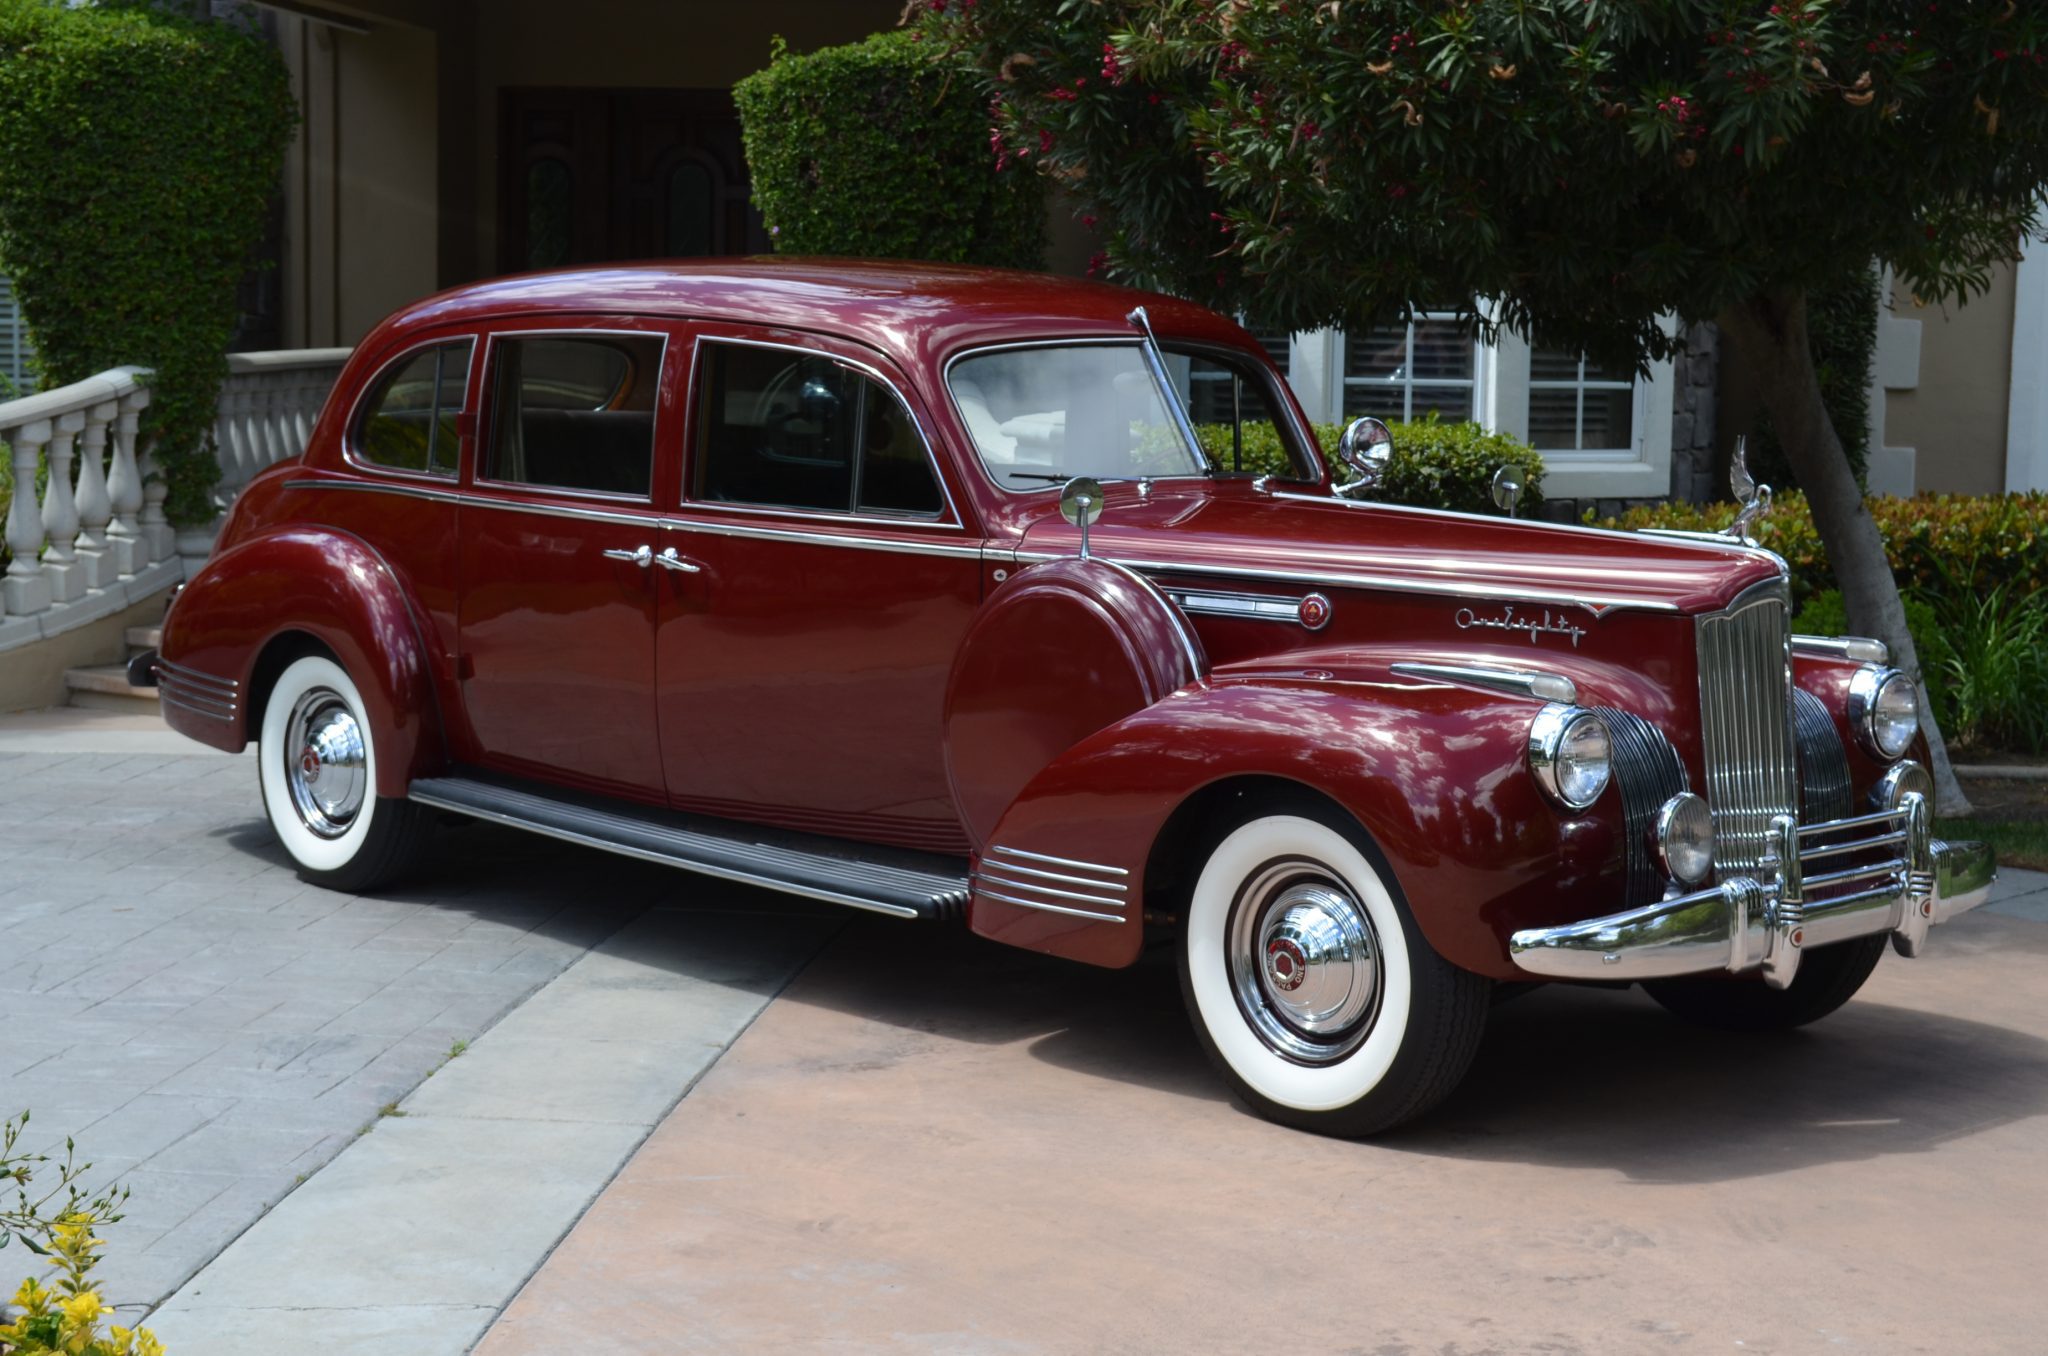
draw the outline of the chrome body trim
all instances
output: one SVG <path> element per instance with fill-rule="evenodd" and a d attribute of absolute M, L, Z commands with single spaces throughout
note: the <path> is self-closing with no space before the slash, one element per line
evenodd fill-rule
<path fill-rule="evenodd" d="M 983 869 L 1000 871 L 1017 876 L 1024 876 L 1082 886 L 1097 890 L 1112 891 L 1121 894 L 1128 892 L 1128 885 L 1121 882 L 1101 881 L 1094 879 L 984 859 L 982 863 Z"/>
<path fill-rule="evenodd" d="M 1628 981 L 1718 972 L 1758 973 L 1775 988 L 1791 984 L 1804 949 L 1887 932 L 1902 955 L 1917 955 L 1928 929 L 1984 903 L 1996 878 L 1995 860 L 1987 845 L 1933 839 L 1927 802 L 1914 792 L 1898 810 L 1798 827 L 1788 815 L 1773 817 L 1763 873 L 1726 877 L 1716 886 L 1630 910 L 1561 926 L 1518 930 L 1509 941 L 1510 956 L 1531 975 L 1557 979 Z M 1809 875 L 1805 868 L 1816 860 L 1864 851 L 1879 845 L 1898 849 L 1873 862 Z M 1826 841 L 1881 825 L 1887 832 L 1858 840 Z"/>
<path fill-rule="evenodd" d="M 1575 683 L 1567 676 L 1553 673 L 1494 666 L 1442 664 L 1404 661 L 1391 664 L 1391 671 L 1397 675 L 1497 691 L 1547 702 L 1575 705 L 1578 699 Z"/>
<path fill-rule="evenodd" d="M 1455 596 L 1499 601 L 1504 597 L 1522 601 L 1583 608 L 1597 616 L 1609 610 L 1637 610 L 1678 614 L 1678 604 L 1664 600 L 1575 593 L 1541 588 L 1514 588 L 1499 584 L 1462 581 L 1450 572 L 1458 568 L 1455 558 L 1444 557 L 1445 576 L 1428 580 L 1373 574 L 1283 570 L 1192 562 L 1176 562 L 1120 557 L 1118 562 L 1144 573 L 1252 580 L 1322 587 L 1352 588 L 1411 594 Z M 1018 551 L 1015 559 L 1021 564 L 1064 558 L 1053 553 Z"/>
<path fill-rule="evenodd" d="M 1118 867 L 1011 848 L 1006 846 L 996 845 L 987 849 L 986 855 L 990 854 L 1050 864 L 1122 878 L 1129 875 L 1128 870 Z"/>
<path fill-rule="evenodd" d="M 1095 905 L 1106 908 L 1122 908 L 1125 901 L 1105 898 L 1097 895 L 1041 885 L 1028 881 L 1011 879 L 1006 876 L 988 874 L 999 869 L 996 864 L 985 863 L 972 873 L 972 879 L 981 884 L 992 884 L 1006 890 L 1014 890 Z"/>
<path fill-rule="evenodd" d="M 1188 414 L 1165 366 L 1163 354 L 1144 306 L 1139 304 L 1126 316 L 1126 320 L 1139 328 L 1143 335 L 1143 349 L 1147 366 L 1159 395 L 1188 451 L 1197 462 L 1206 466 L 1207 458 Z"/>
<path fill-rule="evenodd" d="M 1795 634 L 1790 639 L 1796 653 L 1845 659 L 1861 663 L 1884 665 L 1889 663 L 1889 649 L 1882 641 L 1861 637 L 1829 637 Z"/>
<path fill-rule="evenodd" d="M 662 518 L 659 525 L 666 529 L 707 535 L 789 542 L 856 550 L 878 551 L 980 560 L 985 553 L 981 543 L 927 541 L 902 538 L 865 537 L 840 534 L 760 527 L 749 524 L 707 523 L 688 519 Z"/>
<path fill-rule="evenodd" d="M 1115 914 L 1069 907 L 1038 900 L 1026 899 L 1004 894 L 978 885 L 975 891 L 976 896 L 1026 908 L 1097 921 L 1122 924 L 1127 921 L 1125 917 Z"/>
<path fill-rule="evenodd" d="M 237 709 L 231 702 L 223 711 L 201 698 L 184 695 L 173 689 L 160 684 L 158 690 L 159 701 L 200 716 L 226 724 L 232 723 L 236 716 Z"/>
<path fill-rule="evenodd" d="M 1788 592 L 1782 581 L 1764 581 L 1743 591 L 1726 609 L 1696 618 L 1702 742 L 1706 776 L 1705 794 L 1715 818 L 1715 867 L 1718 880 L 1760 871 L 1767 851 L 1768 826 L 1774 816 L 1798 814 L 1798 774 L 1791 712 L 1792 668 L 1787 626 Z"/>
<path fill-rule="evenodd" d="M 1250 619 L 1298 623 L 1302 597 L 1288 598 L 1257 594 L 1170 589 L 1165 591 L 1166 596 L 1188 613 Z"/>
<path fill-rule="evenodd" d="M 209 674 L 168 660 L 159 655 L 156 661 L 159 674 L 172 676 L 180 681 L 202 686 L 223 689 L 230 693 L 237 692 L 240 686 L 239 681 Z"/>

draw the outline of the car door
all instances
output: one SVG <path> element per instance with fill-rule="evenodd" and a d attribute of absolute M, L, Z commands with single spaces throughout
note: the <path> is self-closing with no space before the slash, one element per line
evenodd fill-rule
<path fill-rule="evenodd" d="M 482 764 L 660 804 L 664 787 L 654 707 L 654 550 L 658 534 L 656 486 L 657 450 L 677 392 L 665 329 L 625 318 L 570 318 L 497 329 L 487 336 L 484 421 L 461 514 L 460 688 Z"/>
<path fill-rule="evenodd" d="M 657 648 L 662 753 L 672 803 L 679 808 L 930 850 L 964 851 L 966 844 L 948 789 L 941 749 L 942 704 L 951 662 L 980 599 L 980 539 L 925 432 L 932 426 L 903 378 L 864 347 L 803 335 L 706 325 L 696 334 L 685 492 L 662 543 L 692 570 L 665 571 Z"/>

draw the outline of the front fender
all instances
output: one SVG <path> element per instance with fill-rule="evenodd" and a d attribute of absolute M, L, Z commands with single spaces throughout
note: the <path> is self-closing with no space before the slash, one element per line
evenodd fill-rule
<path fill-rule="evenodd" d="M 359 687 L 379 753 L 377 794 L 401 797 L 413 776 L 445 760 L 437 705 L 416 607 L 400 578 L 376 551 L 354 535 L 326 528 L 295 526 L 253 537 L 212 558 L 178 595 L 165 620 L 160 655 L 165 662 L 164 715 L 171 728 L 215 747 L 237 752 L 256 734 L 252 724 L 264 694 L 254 690 L 265 648 L 287 632 L 308 635 L 333 653 Z M 237 694 L 225 719 L 205 697 L 180 705 L 180 669 L 196 690 L 231 682 Z"/>
<path fill-rule="evenodd" d="M 1376 842 L 1429 942 L 1453 964 L 1496 978 L 1515 976 L 1506 938 L 1533 919 L 1564 920 L 1592 893 L 1619 890 L 1622 850 L 1618 799 L 1612 788 L 1583 816 L 1565 816 L 1543 799 L 1523 761 L 1528 727 L 1541 703 L 1509 696 L 1391 677 L 1335 683 L 1304 677 L 1193 684 L 1075 745 L 1030 782 L 1001 820 L 980 860 L 1000 849 L 1069 862 L 1054 873 L 1127 884 L 1123 910 L 1057 899 L 1087 912 L 1120 913 L 1120 922 L 989 900 L 979 873 L 969 919 L 975 931 L 997 940 L 1110 967 L 1131 964 L 1142 950 L 1145 908 L 1174 910 L 1208 843 L 1192 839 L 1186 861 L 1165 861 L 1154 851 L 1176 810 L 1207 790 L 1246 778 L 1293 783 L 1322 795 L 1353 815 Z M 1111 893 L 1082 885 L 1075 894 Z"/>

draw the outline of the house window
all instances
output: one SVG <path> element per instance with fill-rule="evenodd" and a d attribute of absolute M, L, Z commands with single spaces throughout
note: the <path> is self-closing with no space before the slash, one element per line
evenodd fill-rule
<path fill-rule="evenodd" d="M 1542 453 L 1627 455 L 1634 447 L 1637 393 L 1633 372 L 1601 365 L 1582 356 L 1552 349 L 1535 349 L 1529 355 L 1528 404 L 1528 434 L 1531 444 Z"/>
<path fill-rule="evenodd" d="M 1372 415 L 1391 422 L 1426 418 L 1432 411 L 1447 421 L 1464 421 L 1476 417 L 1481 345 L 1448 314 L 1427 313 L 1408 323 L 1378 326 L 1364 333 L 1348 333 L 1343 340 L 1343 419 Z"/>
<path fill-rule="evenodd" d="M 0 400 L 30 393 L 33 386 L 33 378 L 30 368 L 33 351 L 29 341 L 26 323 L 15 300 L 9 280 L 0 276 Z"/>

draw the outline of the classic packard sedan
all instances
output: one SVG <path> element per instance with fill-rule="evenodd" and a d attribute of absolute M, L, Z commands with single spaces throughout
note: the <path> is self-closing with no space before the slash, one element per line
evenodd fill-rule
<path fill-rule="evenodd" d="M 1910 957 L 1934 925 L 1982 901 L 1994 868 L 1984 848 L 1934 838 L 1912 686 L 1874 641 L 1789 635 L 1785 564 L 1741 535 L 1679 539 L 1387 506 L 1357 498 L 1387 461 L 1386 429 L 1367 419 L 1347 430 L 1334 475 L 1279 372 L 1237 324 L 1177 299 L 1044 276 L 930 266 L 762 259 L 521 276 L 442 294 L 394 315 L 356 348 L 302 456 L 262 474 L 237 501 L 213 557 L 170 608 L 155 669 L 168 722 L 214 748 L 258 746 L 261 793 L 277 835 L 309 881 L 363 891 L 399 874 L 450 812 L 680 868 L 1115 968 L 1170 948 L 1198 1035 L 1235 1091 L 1274 1120 L 1344 1135 L 1390 1128 L 1437 1102 L 1468 1069 L 1496 991 L 1531 981 L 1638 983 L 1680 1017 L 1731 1028 L 1790 1028 L 1847 1002 L 1890 944 Z"/>

